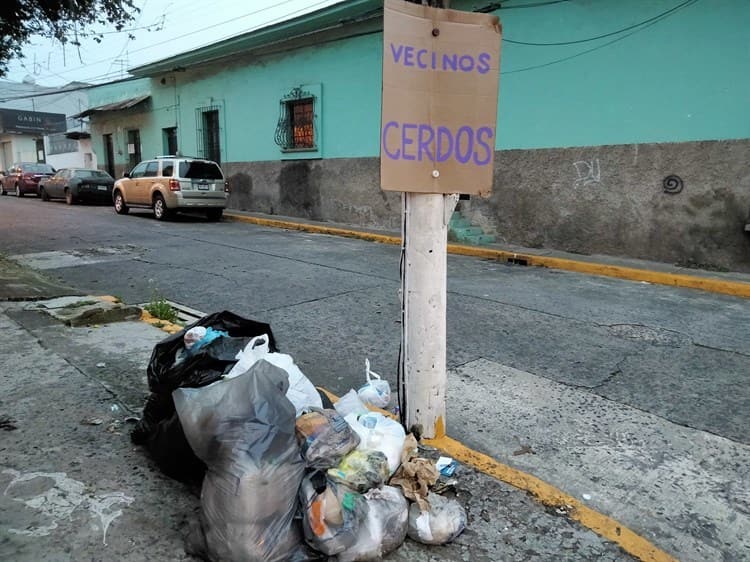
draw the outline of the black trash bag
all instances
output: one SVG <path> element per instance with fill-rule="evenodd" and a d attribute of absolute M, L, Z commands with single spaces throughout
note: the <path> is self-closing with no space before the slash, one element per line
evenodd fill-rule
<path fill-rule="evenodd" d="M 167 475 L 183 482 L 198 483 L 202 480 L 206 466 L 193 452 L 186 439 L 174 406 L 171 392 L 180 387 L 201 387 L 216 381 L 236 363 L 235 355 L 254 337 L 267 334 L 269 339 L 269 349 L 277 351 L 270 325 L 246 319 L 227 310 L 205 316 L 182 330 L 164 339 L 154 347 L 147 370 L 148 382 L 151 393 L 145 405 L 142 417 L 131 433 L 131 439 L 135 444 L 144 445 L 161 470 Z M 219 338 L 200 348 L 196 353 L 176 362 L 178 356 L 184 349 L 184 333 L 197 325 L 227 332 L 229 337 Z"/>
<path fill-rule="evenodd" d="M 261 359 L 242 375 L 200 388 L 181 388 L 174 392 L 175 404 L 187 438 L 195 452 L 208 466 L 201 493 L 201 538 L 190 542 L 188 550 L 195 553 L 204 548 L 203 557 L 214 562 L 284 562 L 305 556 L 302 533 L 296 516 L 299 504 L 297 493 L 306 469 L 295 435 L 295 408 L 285 395 L 289 386 L 287 372 Z"/>

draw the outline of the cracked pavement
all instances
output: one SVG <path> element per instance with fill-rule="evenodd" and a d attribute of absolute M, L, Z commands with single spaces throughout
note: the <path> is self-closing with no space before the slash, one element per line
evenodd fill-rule
<path fill-rule="evenodd" d="M 750 332 L 744 329 L 750 316 L 749 300 L 686 289 L 507 264 L 461 256 L 448 256 L 448 341 L 449 392 L 448 433 L 507 464 L 532 472 L 575 496 L 590 495 L 592 506 L 622 522 L 682 559 L 743 559 L 750 553 L 748 457 L 750 410 Z M 148 302 L 155 287 L 165 298 L 207 312 L 227 309 L 271 324 L 281 349 L 290 353 L 311 380 L 340 394 L 362 383 L 364 358 L 368 356 L 375 370 L 394 383 L 400 336 L 399 248 L 375 243 L 229 222 L 211 223 L 187 216 L 164 224 L 144 213 L 120 218 L 107 207 L 36 206 L 33 200 L 11 200 L 0 206 L 1 252 L 31 260 L 41 252 L 59 252 L 61 261 L 43 273 L 85 292 L 117 295 L 128 303 Z M 94 256 L 98 247 L 123 251 L 84 263 L 71 263 L 69 255 Z M 535 454 L 513 455 L 522 444 Z M 117 375 L 106 384 L 117 385 Z"/>

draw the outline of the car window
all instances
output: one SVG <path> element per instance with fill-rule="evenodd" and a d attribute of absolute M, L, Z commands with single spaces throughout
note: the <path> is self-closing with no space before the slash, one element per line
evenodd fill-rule
<path fill-rule="evenodd" d="M 76 170 L 74 176 L 82 178 L 111 178 L 108 173 L 98 170 L 78 169 L 80 170 Z"/>
<path fill-rule="evenodd" d="M 191 179 L 223 180 L 223 176 L 220 168 L 215 163 L 207 161 L 182 161 L 179 166 L 179 177 Z"/>
<path fill-rule="evenodd" d="M 51 165 L 45 164 L 27 164 L 23 166 L 25 172 L 38 173 L 54 173 L 54 169 Z"/>
<path fill-rule="evenodd" d="M 148 163 L 145 169 L 145 172 L 144 176 L 149 177 L 153 177 L 157 176 L 158 172 L 158 163 L 157 161 L 153 161 Z"/>
<path fill-rule="evenodd" d="M 132 169 L 130 176 L 132 178 L 138 178 L 143 176 L 146 168 L 146 162 L 142 162 Z"/>
<path fill-rule="evenodd" d="M 68 179 L 70 176 L 70 170 L 66 169 L 63 169 L 58 172 L 57 176 L 62 179 Z"/>
<path fill-rule="evenodd" d="M 163 161 L 162 164 L 162 174 L 160 174 L 164 177 L 170 177 L 173 175 L 174 167 L 174 162 L 172 161 Z"/>

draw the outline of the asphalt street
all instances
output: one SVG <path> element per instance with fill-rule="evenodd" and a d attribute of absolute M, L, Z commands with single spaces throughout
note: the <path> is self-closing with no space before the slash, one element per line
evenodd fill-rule
<path fill-rule="evenodd" d="M 750 450 L 747 429 L 750 416 L 750 333 L 744 328 L 750 315 L 749 300 L 703 292 L 449 255 L 448 266 L 448 434 L 475 448 L 542 478 L 629 526 L 681 560 L 735 560 L 750 557 Z M 7 197 L 0 199 L 0 253 L 86 294 L 109 294 L 135 305 L 160 296 L 206 313 L 226 309 L 271 324 L 281 348 L 292 355 L 311 381 L 340 394 L 362 383 L 365 356 L 377 372 L 394 382 L 400 335 L 399 248 L 359 240 L 288 231 L 233 222 L 212 223 L 195 216 L 157 223 L 147 211 L 117 217 L 110 207 L 76 206 Z"/>

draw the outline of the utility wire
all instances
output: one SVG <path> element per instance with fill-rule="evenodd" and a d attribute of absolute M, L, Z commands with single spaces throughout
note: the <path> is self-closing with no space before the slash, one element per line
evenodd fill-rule
<path fill-rule="evenodd" d="M 648 28 L 673 15 L 676 12 L 672 12 L 661 16 L 661 19 L 653 20 L 646 24 L 626 34 L 605 43 L 572 55 L 541 64 L 503 72 L 501 70 L 501 75 L 507 75 L 542 68 L 570 60 L 598 50 L 606 47 L 633 35 Z M 694 4 L 699 0 L 690 0 L 682 7 L 685 7 L 689 4 Z"/>
<path fill-rule="evenodd" d="M 506 6 L 500 2 L 489 4 L 480 8 L 473 10 L 474 12 L 483 13 L 489 13 L 498 10 L 519 9 L 541 7 L 571 1 L 569 0 L 549 0 L 549 1 L 518 5 Z"/>
<path fill-rule="evenodd" d="M 687 0 L 657 15 L 637 23 L 618 30 L 592 37 L 572 41 L 552 42 L 531 42 L 515 40 L 503 37 L 504 42 L 521 45 L 534 46 L 556 46 L 573 45 L 597 40 L 613 36 L 645 25 L 667 16 L 698 1 L 699 0 Z"/>

